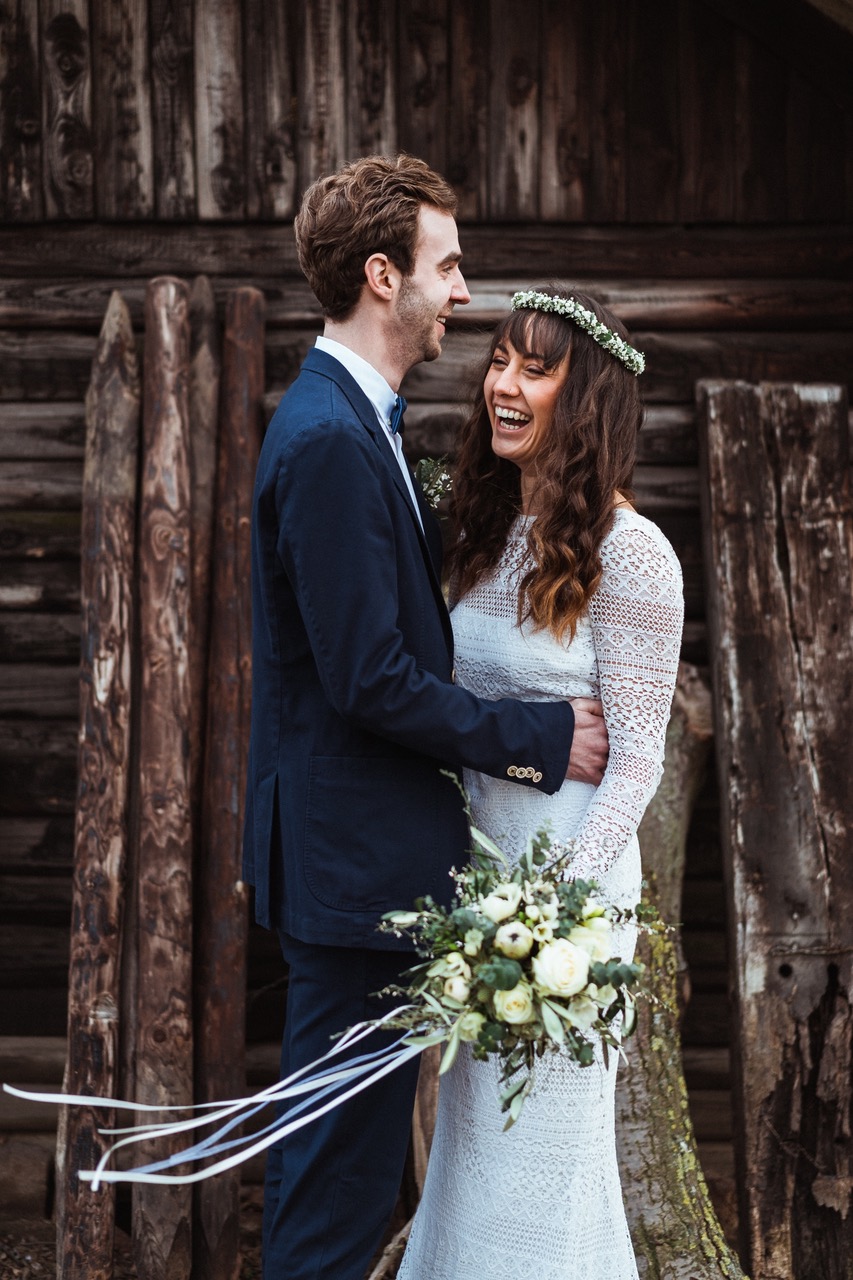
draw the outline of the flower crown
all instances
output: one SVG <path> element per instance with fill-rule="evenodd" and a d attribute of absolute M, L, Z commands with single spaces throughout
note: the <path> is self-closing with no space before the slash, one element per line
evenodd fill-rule
<path fill-rule="evenodd" d="M 515 293 L 510 301 L 512 310 L 531 309 L 560 315 L 572 321 L 590 335 L 594 341 L 620 361 L 635 375 L 642 373 L 645 367 L 645 358 L 642 352 L 632 347 L 597 318 L 594 313 L 584 308 L 574 299 L 529 290 Z"/>

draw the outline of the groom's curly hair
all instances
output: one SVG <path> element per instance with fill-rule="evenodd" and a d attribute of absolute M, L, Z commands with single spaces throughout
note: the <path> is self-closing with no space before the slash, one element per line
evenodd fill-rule
<path fill-rule="evenodd" d="M 454 538 L 449 560 L 453 598 L 458 599 L 494 570 L 506 545 L 509 529 L 521 510 L 520 470 L 494 453 L 483 383 L 498 346 L 506 344 L 554 369 L 566 360 L 566 374 L 555 403 L 553 422 L 537 459 L 535 517 L 528 530 L 529 567 L 519 583 L 518 617 L 563 638 L 567 632 L 571 638 L 601 578 L 600 547 L 614 519 L 615 493 L 630 499 L 638 433 L 643 417 L 636 376 L 571 321 L 556 314 L 524 309 L 512 312 L 498 326 L 478 375 L 472 412 L 463 427 L 454 475 L 450 513 Z M 536 286 L 539 292 L 574 298 L 627 341 L 626 329 L 608 309 L 587 295 L 569 286 Z"/>
<path fill-rule="evenodd" d="M 373 253 L 384 253 L 406 277 L 414 270 L 421 206 L 427 205 L 454 216 L 458 202 L 451 186 L 422 160 L 404 153 L 394 156 L 372 155 L 349 162 L 335 173 L 319 178 L 306 190 L 294 226 L 298 259 L 302 270 L 321 305 L 326 318 L 343 321 L 357 305 L 365 281 L 364 264 Z"/>

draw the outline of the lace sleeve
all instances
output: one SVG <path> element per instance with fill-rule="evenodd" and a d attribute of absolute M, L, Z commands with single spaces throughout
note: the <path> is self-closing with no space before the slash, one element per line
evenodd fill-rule
<path fill-rule="evenodd" d="M 589 607 L 604 713 L 611 745 L 605 776 L 591 801 L 577 836 L 578 850 L 572 864 L 573 875 L 600 879 L 635 833 L 662 776 L 665 738 L 677 673 L 683 617 L 682 577 L 678 560 L 662 533 L 640 517 L 631 517 L 630 525 L 624 518 L 602 545 L 602 579 Z"/>

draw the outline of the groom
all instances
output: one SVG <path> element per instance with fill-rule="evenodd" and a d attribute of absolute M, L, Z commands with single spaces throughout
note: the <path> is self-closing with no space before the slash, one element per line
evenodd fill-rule
<path fill-rule="evenodd" d="M 288 1074 L 325 1054 L 334 1035 L 382 1010 L 373 993 L 396 981 L 411 961 L 406 942 L 375 931 L 380 914 L 427 894 L 447 900 L 449 867 L 466 860 L 466 821 L 458 790 L 442 771 L 468 767 L 554 793 L 568 775 L 597 783 L 607 754 L 600 704 L 483 702 L 453 683 L 452 631 L 440 586 L 440 531 L 402 455 L 397 391 L 406 373 L 419 362 L 436 360 L 452 308 L 470 301 L 461 270 L 453 190 L 417 158 L 361 158 L 309 187 L 294 225 L 300 264 L 323 309 L 325 328 L 269 425 L 259 462 L 253 517 L 253 701 L 245 833 L 245 876 L 255 887 L 256 919 L 277 930 L 290 974 L 281 1073 Z M 264 1280 L 361 1280 L 394 1207 L 407 1147 L 418 1060 L 296 1133 L 268 1154 L 264 1225 Z"/>

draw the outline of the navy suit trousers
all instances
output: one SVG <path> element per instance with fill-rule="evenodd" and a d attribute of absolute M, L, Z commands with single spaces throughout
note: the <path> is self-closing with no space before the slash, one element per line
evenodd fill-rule
<path fill-rule="evenodd" d="M 394 1210 L 407 1152 L 420 1058 L 416 1058 L 326 1115 L 302 1128 L 268 1151 L 265 1189 L 263 1255 L 263 1280 L 362 1280 Z M 282 1077 L 321 1057 L 331 1047 L 332 1037 L 356 1023 L 376 1017 L 393 1007 L 392 999 L 378 1000 L 374 993 L 393 982 L 418 958 L 408 953 L 309 945 L 280 933 L 281 946 L 289 971 L 286 1021 L 281 1060 Z M 375 1032 L 352 1050 L 351 1056 L 378 1049 L 401 1034 Z"/>

